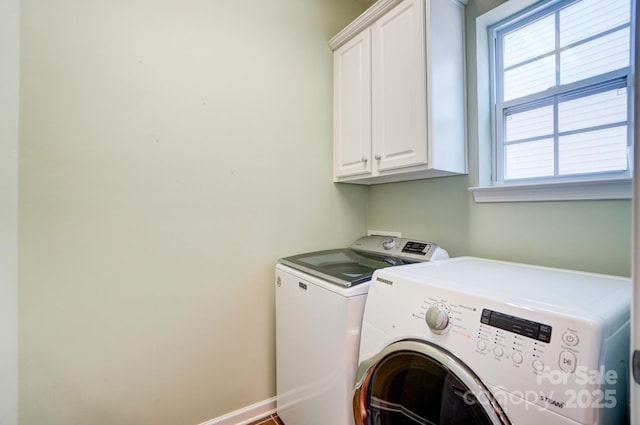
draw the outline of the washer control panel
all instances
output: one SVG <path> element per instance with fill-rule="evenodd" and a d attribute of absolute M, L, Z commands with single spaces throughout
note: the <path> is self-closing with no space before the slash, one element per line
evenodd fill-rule
<path fill-rule="evenodd" d="M 414 262 L 422 262 L 439 260 L 449 258 L 448 253 L 437 244 L 432 242 L 406 239 L 402 238 L 372 235 L 363 237 L 355 241 L 350 247 L 350 249 L 364 253 L 380 256 L 385 256 L 402 259 L 409 263 Z"/>

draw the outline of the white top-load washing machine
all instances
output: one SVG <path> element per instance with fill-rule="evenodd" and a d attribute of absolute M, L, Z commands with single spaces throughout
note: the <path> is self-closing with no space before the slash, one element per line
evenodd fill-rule
<path fill-rule="evenodd" d="M 375 270 L 389 266 L 448 258 L 448 254 L 435 243 L 378 236 L 367 236 L 359 239 L 348 248 L 314 252 L 280 259 L 276 267 L 276 349 L 277 413 L 286 425 L 344 425 L 353 424 L 351 401 L 357 365 L 362 317 L 371 276 Z"/>
<path fill-rule="evenodd" d="M 625 423 L 628 409 L 629 326 L 631 279 L 466 257 L 435 262 L 397 267 L 376 271 L 372 279 L 363 320 L 357 380 L 353 401 L 356 425 L 436 424 L 441 425 L 507 424 L 520 425 L 617 425 Z"/>

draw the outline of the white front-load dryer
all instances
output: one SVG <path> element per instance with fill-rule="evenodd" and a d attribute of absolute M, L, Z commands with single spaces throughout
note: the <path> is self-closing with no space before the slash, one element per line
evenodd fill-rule
<path fill-rule="evenodd" d="M 370 287 L 363 320 L 357 377 L 353 401 L 355 424 L 360 425 L 506 425 L 617 425 L 625 423 L 628 409 L 627 383 L 631 279 L 466 257 L 436 262 L 404 266 L 375 271 Z"/>

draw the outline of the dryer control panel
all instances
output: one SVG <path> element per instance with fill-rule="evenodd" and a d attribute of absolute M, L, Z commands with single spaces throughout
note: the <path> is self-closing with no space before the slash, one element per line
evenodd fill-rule
<path fill-rule="evenodd" d="M 551 326 L 510 315 L 487 309 L 482 309 L 481 323 L 508 331 L 513 333 L 544 342 L 550 342 L 552 329 Z"/>
<path fill-rule="evenodd" d="M 559 317 L 553 312 L 543 312 L 506 305 L 496 305 L 489 300 L 471 299 L 468 295 L 443 293 L 441 297 L 435 297 L 436 292 L 432 291 L 429 297 L 423 299 L 418 309 L 414 310 L 413 317 L 424 325 L 422 334 L 430 340 L 437 342 L 487 371 L 490 383 L 499 386 L 507 386 L 522 389 L 543 388 L 547 379 L 555 386 L 557 379 L 568 386 L 578 377 L 575 373 L 579 366 L 598 369 L 599 351 L 590 345 L 580 344 L 581 340 L 591 341 L 600 339 L 595 324 L 577 320 L 568 323 L 566 318 Z M 567 372 L 567 376 L 560 377 L 557 373 Z"/>
<path fill-rule="evenodd" d="M 608 387 L 614 388 L 624 371 L 601 355 L 602 329 L 599 322 L 576 317 L 569 318 L 555 312 L 504 304 L 495 301 L 431 287 L 428 296 L 415 300 L 411 309 L 414 323 L 421 337 L 440 346 L 461 359 L 491 388 L 508 395 L 511 401 L 516 400 L 536 404 L 544 408 L 585 423 L 594 415 L 594 410 L 613 406 L 618 400 Z"/>

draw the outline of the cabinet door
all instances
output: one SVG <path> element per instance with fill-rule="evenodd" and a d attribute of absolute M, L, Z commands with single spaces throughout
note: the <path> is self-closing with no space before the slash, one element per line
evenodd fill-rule
<path fill-rule="evenodd" d="M 370 173 L 371 168 L 371 49 L 370 30 L 366 29 L 334 52 L 334 157 L 335 176 L 340 177 Z"/>
<path fill-rule="evenodd" d="M 381 171 L 423 164 L 427 163 L 426 114 L 425 35 L 424 0 L 406 0 L 387 13 L 374 24 L 372 30 L 372 87 L 373 141 L 374 168 Z"/>

